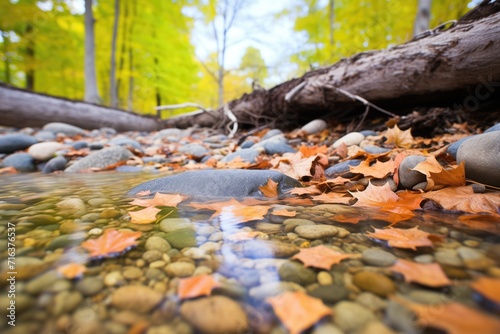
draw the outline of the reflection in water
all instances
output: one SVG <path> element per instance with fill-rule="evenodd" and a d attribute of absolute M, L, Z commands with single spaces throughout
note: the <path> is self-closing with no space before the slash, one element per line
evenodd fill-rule
<path fill-rule="evenodd" d="M 457 215 L 434 213 L 420 214 L 406 222 L 397 224 L 398 229 L 416 226 L 436 236 L 434 248 L 426 247 L 412 250 L 387 247 L 385 242 L 368 238 L 365 233 L 388 226 L 384 221 L 365 219 L 356 224 L 338 222 L 334 218 L 341 213 L 343 217 L 370 216 L 369 210 L 337 205 L 289 206 L 284 203 L 270 205 L 270 212 L 262 219 L 247 222 L 236 216 L 231 208 L 221 208 L 220 215 L 212 218 L 212 210 L 194 210 L 183 202 L 176 209 L 164 207 L 158 217 L 168 214 L 161 222 L 150 224 L 132 224 L 127 212 L 138 210 L 124 194 L 135 185 L 160 176 L 153 174 L 137 174 L 102 172 L 93 174 L 51 175 L 27 174 L 0 176 L 0 250 L 1 282 L 0 309 L 6 310 L 13 299 L 9 297 L 9 272 L 15 272 L 15 327 L 8 324 L 9 318 L 0 316 L 0 332 L 5 333 L 123 333 L 129 332 L 174 333 L 217 332 L 217 323 L 225 322 L 227 332 L 278 332 L 281 325 L 265 298 L 291 290 L 305 292 L 332 308 L 352 308 L 396 331 L 420 330 L 410 318 L 401 320 L 401 305 L 388 300 L 388 296 L 396 292 L 415 303 L 460 302 L 493 317 L 498 305 L 473 292 L 468 284 L 479 276 L 500 277 L 498 227 L 486 224 L 484 230 L 457 229 Z M 107 259 L 92 260 L 80 245 L 85 240 L 99 238 L 106 229 L 142 231 L 137 248 Z M 187 276 L 211 274 L 220 285 L 211 292 L 225 297 L 211 300 L 218 312 L 227 312 L 246 319 L 219 319 L 202 315 L 208 312 L 204 296 L 189 302 L 178 300 L 177 291 L 178 282 Z M 439 263 L 444 272 L 454 283 L 451 287 L 431 288 L 404 281 L 400 275 L 391 272 L 390 267 L 398 257 L 420 263 Z M 358 255 L 326 269 L 305 266 L 299 261 L 290 259 L 301 249 L 325 245 L 337 252 Z M 66 264 L 83 264 L 86 270 L 82 278 L 73 280 L 64 277 L 55 270 Z M 338 332 L 349 332 L 353 329 L 343 328 L 342 311 L 337 309 L 337 317 L 323 319 L 316 327 L 334 326 Z M 269 214 L 273 210 L 297 211 L 296 218 Z M 352 325 L 355 330 L 361 330 L 366 325 L 360 317 Z M 9 224 L 15 227 L 15 240 L 8 240 Z M 388 279 L 391 283 L 381 293 L 381 287 Z M 231 328 L 233 324 L 244 325 L 250 328 Z M 139 286 L 143 287 L 140 293 L 130 293 Z M 371 279 L 367 282 L 359 282 L 365 276 Z"/>

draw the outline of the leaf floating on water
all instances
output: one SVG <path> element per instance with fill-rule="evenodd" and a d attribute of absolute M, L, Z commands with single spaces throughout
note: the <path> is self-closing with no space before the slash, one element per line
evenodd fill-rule
<path fill-rule="evenodd" d="M 439 287 L 451 285 L 450 281 L 445 274 L 439 264 L 435 263 L 426 264 L 422 264 L 402 259 L 399 259 L 390 269 L 393 271 L 400 273 L 404 276 L 406 282 L 415 282 L 426 286 L 433 287 Z"/>
<path fill-rule="evenodd" d="M 289 211 L 285 209 L 275 209 L 277 210 L 273 210 L 271 214 L 274 215 L 278 216 L 291 217 L 295 217 L 297 213 L 295 210 L 291 211 Z"/>
<path fill-rule="evenodd" d="M 301 249 L 299 253 L 294 255 L 291 259 L 297 259 L 304 263 L 305 267 L 314 267 L 329 270 L 334 264 L 338 264 L 343 260 L 348 258 L 359 257 L 358 255 L 354 254 L 345 254 L 337 252 L 325 246 L 321 245 L 316 247 Z"/>
<path fill-rule="evenodd" d="M 63 276 L 68 279 L 73 279 L 81 277 L 86 270 L 87 270 L 86 266 L 80 263 L 71 263 L 64 265 L 57 268 L 57 272 Z"/>
<path fill-rule="evenodd" d="M 267 183 L 266 185 L 262 186 L 259 187 L 259 189 L 265 197 L 274 198 L 274 197 L 278 197 L 278 182 L 273 181 L 271 178 L 268 178 Z"/>
<path fill-rule="evenodd" d="M 433 244 L 429 238 L 430 234 L 424 231 L 418 229 L 418 227 L 413 227 L 415 228 L 407 229 L 392 228 L 386 229 L 378 229 L 374 228 L 375 232 L 368 232 L 366 235 L 370 237 L 383 240 L 388 241 L 389 246 L 393 247 L 404 248 L 408 248 L 414 250 L 418 247 L 433 247 Z"/>
<path fill-rule="evenodd" d="M 229 199 L 231 200 L 225 202 L 205 203 L 190 203 L 189 206 L 199 209 L 215 210 L 216 211 L 212 216 L 212 218 L 218 216 L 223 215 L 235 220 L 237 224 L 253 220 L 263 219 L 269 210 L 269 206 L 261 205 L 244 205 L 234 199 Z"/>
<path fill-rule="evenodd" d="M 469 334 L 473 333 L 490 334 L 496 334 L 500 333 L 500 320 L 480 312 L 456 302 L 433 305 L 425 305 L 413 303 L 400 297 L 393 297 L 392 299 L 412 310 L 417 316 L 419 323 L 424 326 L 436 328 L 445 331 L 449 334 Z"/>
<path fill-rule="evenodd" d="M 111 257 L 137 245 L 139 243 L 135 240 L 141 237 L 142 232 L 138 231 L 121 231 L 114 229 L 107 229 L 102 236 L 96 239 L 92 239 L 84 241 L 81 246 L 89 252 L 91 257 Z"/>
<path fill-rule="evenodd" d="M 182 196 L 178 194 L 164 194 L 157 192 L 154 197 L 155 198 L 149 199 L 142 199 L 138 198 L 129 204 L 136 205 L 145 207 L 154 206 L 166 206 L 177 207 L 178 204 L 188 198 L 187 196 Z"/>
<path fill-rule="evenodd" d="M 177 292 L 180 299 L 194 298 L 202 296 L 206 296 L 210 295 L 213 288 L 220 286 L 220 284 L 216 281 L 212 275 L 201 275 L 197 276 L 187 278 L 180 279 L 178 286 Z"/>
<path fill-rule="evenodd" d="M 138 211 L 132 211 L 128 213 L 131 217 L 131 223 L 144 225 L 142 224 L 148 224 L 152 223 L 156 221 L 156 216 L 161 210 L 152 206 Z"/>
<path fill-rule="evenodd" d="M 498 278 L 481 277 L 475 281 L 470 284 L 472 288 L 483 296 L 492 301 L 500 305 L 500 279 Z"/>
<path fill-rule="evenodd" d="M 266 300 L 273 308 L 274 312 L 291 334 L 298 334 L 315 324 L 323 317 L 333 314 L 332 310 L 323 304 L 323 302 L 319 299 L 311 297 L 302 292 L 293 292 L 287 291 L 277 296 L 267 298 Z"/>

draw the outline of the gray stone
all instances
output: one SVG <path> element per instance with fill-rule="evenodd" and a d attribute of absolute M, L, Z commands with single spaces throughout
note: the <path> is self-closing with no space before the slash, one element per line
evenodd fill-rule
<path fill-rule="evenodd" d="M 302 264 L 298 262 L 294 261 L 288 261 L 281 265 L 278 272 L 280 277 L 282 281 L 289 281 L 297 283 L 303 286 L 315 283 L 316 281 L 316 274 L 314 270 L 307 268 Z"/>
<path fill-rule="evenodd" d="M 85 141 L 77 141 L 73 143 L 72 142 L 71 147 L 72 147 L 76 150 L 81 150 L 79 149 L 87 148 L 89 146 L 87 142 Z"/>
<path fill-rule="evenodd" d="M 254 287 L 249 290 L 249 295 L 253 298 L 260 300 L 270 297 L 278 295 L 286 291 L 299 291 L 303 292 L 305 289 L 296 283 L 292 282 L 270 282 Z"/>
<path fill-rule="evenodd" d="M 348 146 L 357 145 L 361 143 L 361 141 L 363 141 L 365 137 L 364 135 L 358 132 L 351 132 L 338 139 L 332 146 L 333 148 L 337 148 L 342 144 L 344 143 Z"/>
<path fill-rule="evenodd" d="M 192 156 L 197 159 L 201 158 L 209 153 L 208 149 L 204 146 L 200 144 L 192 143 L 181 146 L 178 150 L 179 152 L 188 155 Z"/>
<path fill-rule="evenodd" d="M 358 131 L 366 137 L 369 136 L 377 136 L 378 134 L 378 133 L 372 130 L 361 130 L 363 131 Z"/>
<path fill-rule="evenodd" d="M 467 140 L 473 137 L 474 136 L 467 136 L 469 137 L 465 137 L 449 145 L 446 152 L 451 155 L 456 159 L 458 150 L 463 143 Z"/>
<path fill-rule="evenodd" d="M 15 168 L 18 172 L 34 172 L 36 169 L 33 158 L 30 154 L 26 153 L 15 153 L 8 156 L 1 162 L 0 167 L 11 167 Z"/>
<path fill-rule="evenodd" d="M 142 147 L 140 143 L 135 140 L 132 139 L 125 136 L 117 136 L 109 141 L 109 144 L 113 145 L 122 146 L 126 147 L 129 146 L 140 151 L 142 151 Z"/>
<path fill-rule="evenodd" d="M 23 150 L 37 143 L 39 141 L 35 137 L 23 134 L 13 133 L 15 134 L 9 134 L 0 136 L 0 153 L 5 153 L 9 154 L 19 150 Z"/>
<path fill-rule="evenodd" d="M 384 148 L 378 146 L 372 145 L 367 145 L 362 147 L 363 150 L 371 154 L 382 154 L 390 151 L 390 149 Z"/>
<path fill-rule="evenodd" d="M 184 132 L 183 131 L 183 130 L 176 128 L 170 128 L 168 129 L 164 129 L 158 132 L 156 136 L 159 138 L 165 138 L 174 137 L 178 138 L 182 136 Z"/>
<path fill-rule="evenodd" d="M 54 133 L 49 131 L 41 130 L 42 131 L 38 131 L 34 136 L 38 141 L 53 141 L 57 138 L 55 134 Z"/>
<path fill-rule="evenodd" d="M 104 285 L 103 278 L 99 276 L 95 276 L 97 277 L 84 277 L 81 281 L 77 282 L 75 288 L 85 296 L 91 296 L 96 294 L 103 289 Z"/>
<path fill-rule="evenodd" d="M 300 237 L 308 239 L 318 239 L 336 236 L 339 232 L 335 226 L 329 225 L 303 225 L 297 226 L 294 230 Z"/>
<path fill-rule="evenodd" d="M 65 168 L 65 172 L 79 172 L 91 169 L 92 168 L 105 168 L 120 162 L 128 160 L 132 155 L 126 148 L 119 146 L 113 146 L 98 151 L 91 154 L 77 161 L 66 169 Z"/>
<path fill-rule="evenodd" d="M 252 258 L 288 258 L 299 252 L 299 248 L 295 245 L 278 241 L 270 240 L 254 240 L 246 241 L 242 243 L 242 250 L 245 257 Z"/>
<path fill-rule="evenodd" d="M 426 158 L 423 156 L 419 156 L 411 155 L 413 156 L 408 156 L 403 159 L 399 167 L 399 177 L 400 185 L 406 189 L 411 189 L 416 185 L 422 182 L 426 181 L 426 176 L 420 172 L 411 170 L 421 162 L 425 161 Z"/>
<path fill-rule="evenodd" d="M 42 173 L 51 173 L 57 171 L 61 171 L 65 169 L 67 164 L 67 160 L 63 157 L 62 156 L 58 156 L 51 159 L 46 163 L 42 170 Z"/>
<path fill-rule="evenodd" d="M 243 197 L 247 196 L 262 197 L 262 193 L 258 188 L 266 184 L 269 177 L 280 184 L 278 186 L 279 193 L 283 193 L 287 190 L 292 188 L 301 186 L 300 182 L 281 173 L 275 171 L 263 170 L 201 170 L 199 171 L 190 171 L 146 182 L 139 185 L 129 191 L 128 195 L 134 195 L 142 191 L 148 190 L 152 193 L 160 192 L 165 193 L 179 193 L 190 196 L 209 197 Z"/>
<path fill-rule="evenodd" d="M 251 147 L 253 149 L 257 151 L 261 148 L 264 149 L 265 153 L 269 155 L 277 154 L 290 153 L 294 153 L 295 149 L 288 144 L 286 138 L 282 135 L 277 135 L 260 142 Z"/>
<path fill-rule="evenodd" d="M 454 249 L 449 249 L 441 248 L 436 251 L 434 255 L 437 263 L 447 266 L 460 267 L 464 266 L 463 265 L 463 261 L 462 260 L 458 255 L 457 251 Z"/>
<path fill-rule="evenodd" d="M 65 148 L 65 145 L 57 142 L 43 142 L 41 143 L 37 143 L 29 147 L 28 152 L 33 158 L 39 161 L 46 161 L 54 157 L 56 152 Z"/>
<path fill-rule="evenodd" d="M 265 140 L 273 137 L 278 135 L 282 135 L 284 133 L 281 130 L 277 129 L 272 129 L 267 132 L 266 133 L 262 138 L 262 140 Z"/>
<path fill-rule="evenodd" d="M 393 265 L 396 261 L 397 258 L 392 254 L 383 250 L 376 248 L 371 248 L 366 250 L 362 254 L 362 258 L 363 262 L 369 265 L 380 267 L 385 267 Z"/>
<path fill-rule="evenodd" d="M 333 308 L 334 314 L 334 323 L 341 329 L 345 332 L 349 333 L 358 331 L 362 329 L 365 325 L 371 321 L 376 320 L 375 315 L 371 311 L 360 305 L 356 303 L 348 301 L 341 301 Z"/>
<path fill-rule="evenodd" d="M 260 154 L 260 152 L 252 148 L 247 148 L 249 149 L 241 149 L 237 151 L 230 153 L 220 160 L 225 163 L 229 162 L 237 158 L 239 158 L 245 161 L 252 163 L 256 161 L 256 159 Z"/>
<path fill-rule="evenodd" d="M 475 136 L 463 143 L 458 150 L 457 157 L 457 163 L 465 162 L 465 171 L 466 177 L 479 182 L 497 187 L 500 187 L 500 131 L 494 131 Z"/>
<path fill-rule="evenodd" d="M 84 134 L 85 132 L 84 130 L 78 127 L 69 124 L 57 122 L 52 122 L 54 123 L 49 123 L 44 126 L 43 130 L 52 132 L 56 134 L 58 133 L 62 133 L 69 136 L 74 136 Z"/>
<path fill-rule="evenodd" d="M 64 248 L 70 246 L 74 246 L 81 243 L 85 238 L 86 237 L 85 233 L 73 233 L 75 234 L 62 235 L 55 238 L 47 245 L 45 249 L 48 250 L 55 250 L 60 248 Z"/>
<path fill-rule="evenodd" d="M 350 166 L 357 166 L 363 161 L 359 159 L 351 159 L 353 160 L 349 160 L 338 163 L 330 167 L 325 170 L 325 176 L 328 178 L 335 178 L 335 177 L 343 175 L 347 177 L 354 174 L 350 173 Z"/>
<path fill-rule="evenodd" d="M 324 120 L 320 119 L 316 119 L 312 121 L 311 121 L 303 126 L 302 126 L 301 130 L 307 133 L 308 134 L 316 134 L 321 132 L 327 128 L 327 124 Z"/>
<path fill-rule="evenodd" d="M 327 304 L 334 304 L 342 300 L 348 299 L 349 294 L 349 290 L 342 284 L 335 283 L 333 284 L 325 285 L 321 285 L 307 293 L 312 296 L 320 299 Z"/>
<path fill-rule="evenodd" d="M 396 330 L 402 333 L 409 334 L 417 334 L 422 333 L 422 328 L 415 327 L 417 324 L 414 313 L 409 310 L 405 307 L 399 303 L 394 301 L 389 301 L 386 310 L 386 318 L 387 324 Z"/>

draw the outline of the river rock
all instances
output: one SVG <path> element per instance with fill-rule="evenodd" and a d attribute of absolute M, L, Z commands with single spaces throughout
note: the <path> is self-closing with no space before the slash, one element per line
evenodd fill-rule
<path fill-rule="evenodd" d="M 50 270 L 36 277 L 31 280 L 25 285 L 24 290 L 28 293 L 33 295 L 37 295 L 41 293 L 52 285 L 57 281 L 58 277 L 58 273 L 54 270 Z"/>
<path fill-rule="evenodd" d="M 456 250 L 458 254 L 463 261 L 465 267 L 472 270 L 476 270 L 483 271 L 495 265 L 495 261 L 487 257 L 479 250 L 468 247 L 460 247 Z"/>
<path fill-rule="evenodd" d="M 299 248 L 295 245 L 278 241 L 270 240 L 250 240 L 242 243 L 242 252 L 245 257 L 254 259 L 261 258 L 288 258 L 299 252 Z"/>
<path fill-rule="evenodd" d="M 366 137 L 362 134 L 358 132 L 351 132 L 338 139 L 332 146 L 333 148 L 337 148 L 343 143 L 347 145 L 348 146 L 357 145 L 361 143 L 364 139 Z"/>
<path fill-rule="evenodd" d="M 128 310 L 140 313 L 149 313 L 154 307 L 158 305 L 163 298 L 163 294 L 148 287 L 140 285 L 131 285 L 118 288 L 112 293 L 111 300 L 111 304 L 115 307 L 121 310 Z"/>
<path fill-rule="evenodd" d="M 149 251 L 155 250 L 161 252 L 159 253 L 164 253 L 168 252 L 171 248 L 171 245 L 164 239 L 160 237 L 156 236 L 152 236 L 147 239 L 147 240 L 145 244 L 145 249 Z"/>
<path fill-rule="evenodd" d="M 399 173 L 399 179 L 401 186 L 407 189 L 411 189 L 416 185 L 422 182 L 426 181 L 426 176 L 420 172 L 412 170 L 413 168 L 421 162 L 425 161 L 426 158 L 424 156 L 420 156 L 412 155 L 413 156 L 408 156 L 403 159 L 400 165 L 398 173 Z"/>
<path fill-rule="evenodd" d="M 52 132 L 43 130 L 39 130 L 34 136 L 38 141 L 53 141 L 57 139 L 56 135 Z"/>
<path fill-rule="evenodd" d="M 231 153 L 227 155 L 223 158 L 222 157 L 221 162 L 227 163 L 237 158 L 239 158 L 244 161 L 252 163 L 256 161 L 256 159 L 260 154 L 261 153 L 253 148 L 248 148 L 246 149 L 241 149 L 237 151 Z"/>
<path fill-rule="evenodd" d="M 189 228 L 181 228 L 166 234 L 164 238 L 172 247 L 180 250 L 187 247 L 197 247 L 197 242 L 196 238 L 197 234 L 193 229 Z"/>
<path fill-rule="evenodd" d="M 258 188 L 266 184 L 269 178 L 279 183 L 278 188 L 279 192 L 283 194 L 286 190 L 302 186 L 298 181 L 279 172 L 267 170 L 202 170 L 198 171 L 190 171 L 154 180 L 148 181 L 137 186 L 128 192 L 129 195 L 134 195 L 142 191 L 148 190 L 152 193 L 160 192 L 165 193 L 179 193 L 190 196 L 211 197 L 243 197 L 247 196 L 262 197 L 262 194 Z"/>
<path fill-rule="evenodd" d="M 0 136 L 0 153 L 4 153 L 8 154 L 16 151 L 23 150 L 37 143 L 39 141 L 35 137 L 23 134 L 16 133 L 10 134 Z"/>
<path fill-rule="evenodd" d="M 308 239 L 318 239 L 336 236 L 339 232 L 335 226 L 318 224 L 319 225 L 303 225 L 297 226 L 294 230 L 300 237 Z"/>
<path fill-rule="evenodd" d="M 36 169 L 33 158 L 30 154 L 26 153 L 15 153 L 8 156 L 0 163 L 0 167 L 11 167 L 15 168 L 18 172 L 34 172 Z"/>
<path fill-rule="evenodd" d="M 103 278 L 99 276 L 95 276 L 97 277 L 85 277 L 81 280 L 77 282 L 75 288 L 85 296 L 91 296 L 96 294 L 103 289 L 104 285 Z"/>
<path fill-rule="evenodd" d="M 74 213 L 83 213 L 86 211 L 86 207 L 84 201 L 79 198 L 65 198 L 63 199 L 55 205 L 59 210 Z"/>
<path fill-rule="evenodd" d="M 351 159 L 353 160 L 349 160 L 341 162 L 329 167 L 325 170 L 325 176 L 328 178 L 335 178 L 335 177 L 343 175 L 343 176 L 348 177 L 353 176 L 353 175 L 350 171 L 350 166 L 357 166 L 363 161 L 359 159 Z"/>
<path fill-rule="evenodd" d="M 241 333 L 246 332 L 249 324 L 245 311 L 240 304 L 225 296 L 213 296 L 191 301 L 187 301 L 183 303 L 180 309 L 181 316 L 198 330 L 202 333 L 212 334 L 227 333 Z"/>
<path fill-rule="evenodd" d="M 92 168 L 99 168 L 103 169 L 107 167 L 127 160 L 133 156 L 126 148 L 119 146 L 112 146 L 95 152 L 77 161 L 69 167 L 65 169 L 65 172 L 79 172 L 88 170 Z"/>
<path fill-rule="evenodd" d="M 58 133 L 62 133 L 69 136 L 73 136 L 85 134 L 85 131 L 81 128 L 69 124 L 58 122 L 47 123 L 43 128 L 43 130 L 52 132 L 56 134 Z"/>
<path fill-rule="evenodd" d="M 284 230 L 286 233 L 294 231 L 295 228 L 302 225 L 315 225 L 315 222 L 312 221 L 307 219 L 291 218 L 283 220 Z"/>
<path fill-rule="evenodd" d="M 188 218 L 166 218 L 162 220 L 161 220 L 159 224 L 160 230 L 167 233 L 172 232 L 179 229 L 188 228 L 192 229 L 193 231 L 196 230 L 196 225 L 191 222 Z"/>
<path fill-rule="evenodd" d="M 342 300 L 348 299 L 349 294 L 349 290 L 342 284 L 334 283 L 335 284 L 321 285 L 307 293 L 313 297 L 321 299 L 324 303 L 329 304 L 334 304 Z"/>
<path fill-rule="evenodd" d="M 350 333 L 355 332 L 360 330 L 367 324 L 371 321 L 377 320 L 376 319 L 375 315 L 370 311 L 364 307 L 354 302 L 348 301 L 341 301 L 333 308 L 334 314 L 334 323 L 346 333 Z"/>
<path fill-rule="evenodd" d="M 65 148 L 65 145 L 57 142 L 43 142 L 41 143 L 37 143 L 29 147 L 28 152 L 35 160 L 42 161 L 46 161 L 54 157 L 56 152 Z"/>
<path fill-rule="evenodd" d="M 359 288 L 364 291 L 371 292 L 381 297 L 385 297 L 394 292 L 396 289 L 394 282 L 384 275 L 375 272 L 367 271 L 362 271 L 355 274 L 353 278 L 353 283 Z"/>
<path fill-rule="evenodd" d="M 312 121 L 311 121 L 303 126 L 302 126 L 301 130 L 307 133 L 308 134 L 314 134 L 319 133 L 323 131 L 327 128 L 327 124 L 324 120 L 320 119 L 316 119 Z"/>
<path fill-rule="evenodd" d="M 279 275 L 282 281 L 289 281 L 297 283 L 303 286 L 307 286 L 308 285 L 316 282 L 316 275 L 314 270 L 307 268 L 302 264 L 298 262 L 294 261 L 287 261 L 280 266 L 279 271 Z"/>
<path fill-rule="evenodd" d="M 272 129 L 268 131 L 267 131 L 263 137 L 262 136 L 262 140 L 266 140 L 275 136 L 279 135 L 283 135 L 283 132 L 279 129 Z"/>
<path fill-rule="evenodd" d="M 171 277 L 186 277 L 191 276 L 194 272 L 196 268 L 195 265 L 189 262 L 176 262 L 168 264 L 165 268 L 165 272 Z"/>
<path fill-rule="evenodd" d="M 458 150 L 463 143 L 467 140 L 473 137 L 474 136 L 467 136 L 449 145 L 447 149 L 447 153 L 451 155 L 456 159 Z"/>
<path fill-rule="evenodd" d="M 286 152 L 294 153 L 295 149 L 289 145 L 288 146 L 287 139 L 282 135 L 277 135 L 262 141 L 252 146 L 251 148 L 257 151 L 263 149 L 267 155 L 279 154 L 288 153 Z"/>
<path fill-rule="evenodd" d="M 372 154 L 382 154 L 390 151 L 391 150 L 387 148 L 383 148 L 375 145 L 366 145 L 361 148 L 366 152 Z"/>
<path fill-rule="evenodd" d="M 465 171 L 466 177 L 476 181 L 497 187 L 500 187 L 500 131 L 494 131 L 475 136 L 464 142 L 459 148 L 457 154 L 457 163 L 465 162 Z"/>
<path fill-rule="evenodd" d="M 199 159 L 208 154 L 209 153 L 208 149 L 204 146 L 200 144 L 195 143 L 192 143 L 181 146 L 178 150 L 179 152 L 194 157 L 195 159 Z"/>
<path fill-rule="evenodd" d="M 132 139 L 125 136 L 117 136 L 109 141 L 109 144 L 114 145 L 126 147 L 131 147 L 137 150 L 142 151 L 142 148 L 141 144 L 137 141 Z"/>
<path fill-rule="evenodd" d="M 392 254 L 381 249 L 377 248 L 372 248 L 365 250 L 362 254 L 362 261 L 367 264 L 372 266 L 383 267 L 391 266 L 395 263 L 397 258 Z"/>
<path fill-rule="evenodd" d="M 42 173 L 51 173 L 56 171 L 60 171 L 65 169 L 67 164 L 67 160 L 63 157 L 62 156 L 58 156 L 51 159 L 46 163 L 42 170 Z"/>

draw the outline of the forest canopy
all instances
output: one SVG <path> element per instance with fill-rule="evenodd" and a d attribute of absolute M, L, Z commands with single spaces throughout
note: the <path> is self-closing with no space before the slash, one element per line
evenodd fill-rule
<path fill-rule="evenodd" d="M 385 48 L 410 40 L 415 34 L 414 28 L 420 1 L 376 0 L 289 0 L 273 10 L 265 9 L 266 1 L 234 0 L 157 0 L 143 1 L 97 0 L 92 3 L 94 25 L 96 82 L 101 104 L 148 114 L 155 113 L 154 107 L 160 105 L 194 102 L 210 108 L 214 108 L 247 92 L 276 84 L 279 80 L 301 75 L 308 70 L 328 65 L 359 52 Z M 85 17 L 84 0 L 5 0 L 0 2 L 0 82 L 38 92 L 79 100 L 84 98 Z M 431 2 L 428 28 L 459 18 L 475 4 L 469 0 L 436 0 Z M 261 37 L 283 27 L 292 27 L 280 45 L 271 45 Z M 280 57 L 278 61 L 267 61 L 261 51 L 266 48 L 275 50 Z M 243 35 L 233 31 L 246 31 Z"/>

